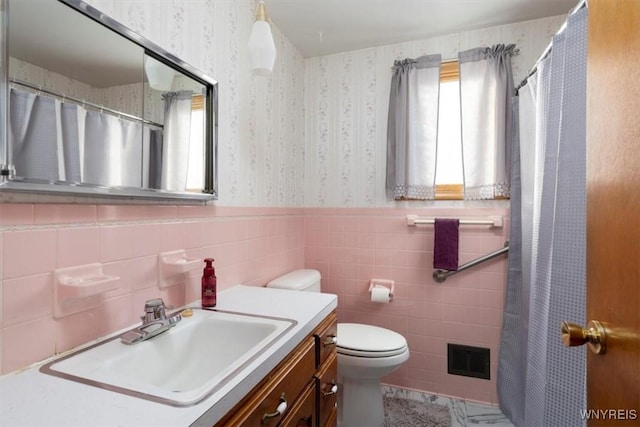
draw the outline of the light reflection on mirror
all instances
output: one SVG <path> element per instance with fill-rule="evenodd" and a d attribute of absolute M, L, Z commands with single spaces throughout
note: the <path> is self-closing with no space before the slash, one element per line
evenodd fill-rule
<path fill-rule="evenodd" d="M 142 174 L 149 177 L 148 181 L 143 182 L 143 187 L 175 191 L 201 191 L 204 184 L 204 162 L 203 140 L 205 129 L 204 117 L 206 113 L 203 99 L 206 88 L 196 81 L 182 74 L 176 74 L 174 69 L 160 62 L 151 56 L 145 55 L 145 74 L 146 78 L 144 99 L 145 111 L 145 119 L 162 127 L 162 138 L 154 141 L 153 134 L 161 130 L 151 130 L 151 138 L 149 148 L 145 144 L 143 152 L 149 151 L 149 156 L 157 160 L 142 163 L 149 164 L 149 174 Z"/>

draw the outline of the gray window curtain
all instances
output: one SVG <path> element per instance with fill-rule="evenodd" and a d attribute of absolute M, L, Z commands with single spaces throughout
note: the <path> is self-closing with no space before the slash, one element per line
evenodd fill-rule
<path fill-rule="evenodd" d="M 387 162 L 386 189 L 388 198 L 398 199 L 407 198 L 412 199 L 431 200 L 435 198 L 435 182 L 437 142 L 438 105 L 441 56 L 440 54 L 421 56 L 416 59 L 406 59 L 394 62 L 390 93 L 387 138 Z"/>
<path fill-rule="evenodd" d="M 147 127 L 144 132 L 143 139 L 143 186 L 146 188 L 161 189 L 162 183 L 163 133 L 162 129 L 151 129 Z"/>
<path fill-rule="evenodd" d="M 514 87 L 511 65 L 511 57 L 515 49 L 515 44 L 504 45 L 500 44 L 492 47 L 476 48 L 459 53 L 462 138 L 464 186 L 464 198 L 468 200 L 491 199 L 501 196 L 510 197 L 509 170 L 510 148 L 513 137 L 513 114 L 511 99 Z"/>
<path fill-rule="evenodd" d="M 162 159 L 163 163 L 162 172 L 162 189 L 173 191 L 184 191 L 186 187 L 189 152 L 189 138 L 184 136 L 190 134 L 192 107 L 192 101 L 193 91 L 166 92 L 163 96 L 165 106 L 163 142 L 162 146 L 163 152 Z"/>

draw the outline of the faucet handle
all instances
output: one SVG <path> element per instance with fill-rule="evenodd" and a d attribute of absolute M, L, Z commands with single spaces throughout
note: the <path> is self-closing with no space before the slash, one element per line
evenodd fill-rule
<path fill-rule="evenodd" d="M 145 309 L 149 307 L 165 306 L 163 299 L 161 298 L 153 298 L 155 299 L 150 299 L 145 302 Z"/>
<path fill-rule="evenodd" d="M 163 300 L 160 298 L 156 298 L 145 301 L 145 315 L 143 319 L 145 323 L 151 322 L 157 320 L 161 320 L 166 319 L 166 307 Z"/>

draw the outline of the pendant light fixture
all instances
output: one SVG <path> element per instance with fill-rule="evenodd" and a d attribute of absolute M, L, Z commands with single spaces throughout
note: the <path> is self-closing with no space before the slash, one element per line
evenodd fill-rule
<path fill-rule="evenodd" d="M 161 91 L 171 91 L 173 82 L 175 76 L 175 72 L 172 68 L 149 56 L 145 55 L 144 60 L 144 68 L 150 88 Z"/>
<path fill-rule="evenodd" d="M 248 45 L 250 58 L 251 68 L 254 74 L 259 75 L 267 76 L 271 74 L 275 61 L 276 53 L 276 49 L 270 25 L 267 16 L 264 1 L 260 0 L 257 7 L 255 21 L 252 27 Z"/>

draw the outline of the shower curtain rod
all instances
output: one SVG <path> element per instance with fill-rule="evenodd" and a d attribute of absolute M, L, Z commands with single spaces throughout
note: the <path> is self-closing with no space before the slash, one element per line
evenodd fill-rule
<path fill-rule="evenodd" d="M 552 49 L 553 40 L 552 39 L 537 60 L 526 76 L 515 89 L 515 95 L 517 96 L 520 89 L 525 86 L 528 82 L 529 78 L 536 73 L 538 65 L 548 56 Z M 571 16 L 572 15 L 584 7 L 588 7 L 587 0 L 580 0 L 574 8 L 569 12 L 567 16 Z M 565 21 L 558 31 L 557 30 L 556 35 L 562 33 L 566 27 L 567 21 Z"/>
<path fill-rule="evenodd" d="M 101 112 L 105 112 L 118 117 L 128 119 L 128 120 L 141 122 L 144 124 L 160 128 L 163 128 L 163 125 L 146 119 L 112 109 L 87 101 L 57 93 L 18 79 L 10 78 L 10 83 L 31 89 L 37 91 L 38 93 L 42 92 L 57 98 L 63 102 L 68 101 L 78 105 L 87 106 L 100 111 Z"/>

